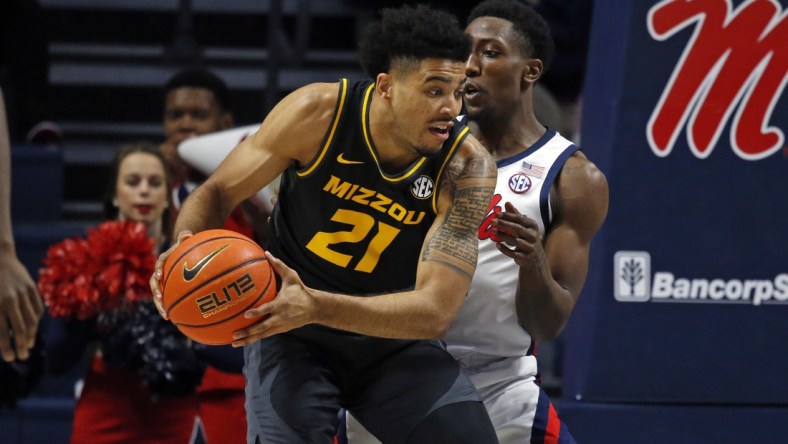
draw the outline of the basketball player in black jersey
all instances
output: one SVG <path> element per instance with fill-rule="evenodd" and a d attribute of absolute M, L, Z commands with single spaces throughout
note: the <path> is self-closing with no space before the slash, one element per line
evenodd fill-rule
<path fill-rule="evenodd" d="M 245 345 L 249 442 L 329 442 L 335 433 L 341 406 L 349 410 L 384 443 L 479 443 L 498 442 L 479 395 L 438 340 L 459 310 L 475 269 L 477 254 L 476 232 L 486 212 L 496 180 L 496 166 L 489 154 L 455 119 L 460 110 L 470 43 L 452 15 L 422 6 L 383 10 L 382 20 L 371 25 L 360 44 L 361 62 L 374 81 L 308 85 L 288 95 L 271 111 L 256 134 L 242 142 L 183 206 L 175 227 L 180 239 L 195 232 L 220 226 L 230 209 L 282 173 L 281 193 L 274 211 L 268 257 L 282 281 L 277 298 L 245 314 L 261 321 L 236 334 L 235 346 Z M 171 249 L 160 257 L 150 284 L 160 304 L 159 276 Z"/>

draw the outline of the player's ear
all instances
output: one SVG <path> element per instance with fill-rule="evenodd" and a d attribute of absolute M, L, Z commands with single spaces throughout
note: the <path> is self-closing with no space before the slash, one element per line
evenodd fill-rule
<path fill-rule="evenodd" d="M 522 79 L 524 88 L 526 85 L 535 83 L 541 76 L 543 74 L 544 68 L 543 62 L 539 59 L 533 58 L 529 58 L 525 62 L 522 73 Z"/>
<path fill-rule="evenodd" d="M 379 73 L 376 78 L 376 82 L 375 87 L 376 91 L 383 99 L 390 100 L 391 96 L 392 84 L 392 78 L 391 74 L 387 73 Z"/>

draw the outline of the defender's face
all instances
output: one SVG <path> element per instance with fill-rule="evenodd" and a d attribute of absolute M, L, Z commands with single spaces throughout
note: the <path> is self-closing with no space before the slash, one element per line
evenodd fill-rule
<path fill-rule="evenodd" d="M 522 38 L 515 33 L 512 23 L 503 19 L 492 17 L 480 17 L 471 22 L 466 29 L 472 40 L 472 52 L 466 64 L 466 73 L 468 77 L 466 84 L 464 98 L 469 119 L 475 119 L 486 114 L 496 114 L 497 109 L 502 112 L 520 102 L 520 94 L 525 87 L 523 79 L 523 70 L 527 59 L 520 48 Z"/>
<path fill-rule="evenodd" d="M 150 226 L 161 220 L 163 213 L 168 207 L 167 193 L 168 193 L 164 166 L 158 157 L 148 153 L 131 153 L 122 160 L 119 169 L 115 192 L 119 212 L 118 219 L 143 222 Z"/>
<path fill-rule="evenodd" d="M 211 91 L 204 88 L 181 87 L 170 91 L 166 97 L 164 115 L 164 127 L 166 139 L 176 144 L 188 138 L 206 134 L 229 128 L 232 120 L 229 113 L 222 110 L 219 104 Z"/>
<path fill-rule="evenodd" d="M 421 61 L 417 67 L 399 75 L 394 74 L 395 84 L 391 101 L 395 119 L 394 124 L 397 136 L 405 144 L 412 147 L 419 155 L 431 155 L 439 152 L 444 142 L 448 139 L 450 131 L 461 108 L 462 95 L 465 76 L 464 63 L 445 59 L 426 59 Z"/>

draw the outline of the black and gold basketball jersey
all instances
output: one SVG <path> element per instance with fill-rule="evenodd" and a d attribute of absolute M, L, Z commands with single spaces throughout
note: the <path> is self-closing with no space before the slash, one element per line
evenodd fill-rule
<path fill-rule="evenodd" d="M 441 151 L 433 156 L 420 157 L 398 174 L 387 174 L 381 167 L 369 130 L 369 109 L 375 85 L 369 81 L 351 83 L 342 78 L 333 120 L 319 153 L 308 166 L 291 165 L 282 175 L 279 199 L 272 216 L 273 226 L 269 246 L 270 251 L 298 272 L 305 284 L 313 288 L 350 294 L 365 295 L 404 289 L 414 286 L 420 251 L 425 237 L 435 217 L 438 178 L 468 133 L 468 128 L 456 123 Z"/>

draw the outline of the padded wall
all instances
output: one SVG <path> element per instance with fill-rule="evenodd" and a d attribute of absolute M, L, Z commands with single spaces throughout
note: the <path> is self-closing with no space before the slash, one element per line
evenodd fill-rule
<path fill-rule="evenodd" d="M 682 0 L 625 2 L 600 0 L 595 3 L 584 103 L 581 146 L 607 175 L 610 187 L 610 212 L 593 248 L 588 283 L 566 330 L 564 398 L 586 401 L 749 404 L 754 405 L 788 405 L 788 163 L 785 133 L 788 128 L 788 0 Z"/>

